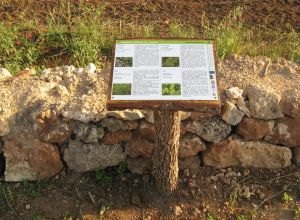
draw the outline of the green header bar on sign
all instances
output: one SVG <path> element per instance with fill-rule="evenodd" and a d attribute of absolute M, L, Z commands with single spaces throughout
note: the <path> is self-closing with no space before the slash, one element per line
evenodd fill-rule
<path fill-rule="evenodd" d="M 116 40 L 116 43 L 119 44 L 211 44 L 214 42 L 211 40 L 207 40 L 189 39 L 127 39 L 125 40 Z"/>

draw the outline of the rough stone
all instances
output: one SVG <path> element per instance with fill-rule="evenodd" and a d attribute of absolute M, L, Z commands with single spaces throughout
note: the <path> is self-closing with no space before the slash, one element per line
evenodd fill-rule
<path fill-rule="evenodd" d="M 136 193 L 133 193 L 131 198 L 131 202 L 132 204 L 137 206 L 141 206 L 142 204 L 140 196 Z"/>
<path fill-rule="evenodd" d="M 225 91 L 226 95 L 229 101 L 237 106 L 239 110 L 245 114 L 249 117 L 250 117 L 250 112 L 246 105 L 245 101 L 242 95 L 243 94 L 243 90 L 238 88 L 239 87 L 232 87 L 226 90 Z"/>
<path fill-rule="evenodd" d="M 107 167 L 114 166 L 118 165 L 120 162 L 125 160 L 126 154 L 123 150 L 122 146 L 120 144 L 108 145 L 96 143 L 89 144 L 85 144 L 81 142 L 74 141 L 70 141 L 69 145 L 67 149 L 65 149 L 64 155 L 64 159 L 70 169 L 80 172 L 90 171 L 98 169 L 103 169 Z"/>
<path fill-rule="evenodd" d="M 244 117 L 242 121 L 238 124 L 237 129 L 237 133 L 241 135 L 246 140 L 258 140 L 262 139 L 271 132 L 274 126 L 275 122 L 272 120 L 269 121 L 252 118 Z"/>
<path fill-rule="evenodd" d="M 62 66 L 61 70 L 65 73 L 69 73 L 73 72 L 76 68 L 72 65 L 68 66 L 69 65 L 65 66 Z"/>
<path fill-rule="evenodd" d="M 231 126 L 227 124 L 222 120 L 218 117 L 214 116 L 216 117 L 202 119 L 201 121 L 195 121 L 191 122 L 187 125 L 187 129 L 188 131 L 197 135 L 201 137 L 205 140 L 209 142 L 213 142 L 216 143 L 224 139 L 230 134 L 231 130 Z"/>
<path fill-rule="evenodd" d="M 104 118 L 102 121 L 101 119 L 101 125 L 102 127 L 106 127 L 109 131 L 114 132 L 121 130 L 131 130 L 136 129 L 139 125 L 140 124 L 136 121 L 123 121 L 120 119 L 112 117 L 108 118 Z"/>
<path fill-rule="evenodd" d="M 222 109 L 221 118 L 226 122 L 229 124 L 234 126 L 238 124 L 242 119 L 244 117 L 244 113 L 237 108 L 236 105 L 230 102 L 226 101 Z"/>
<path fill-rule="evenodd" d="M 151 142 L 139 135 L 135 134 L 134 134 L 132 138 L 131 142 L 127 143 L 126 146 L 127 152 L 130 157 L 134 158 L 141 157 L 145 157 L 149 158 L 151 157 L 154 150 L 155 145 Z"/>
<path fill-rule="evenodd" d="M 126 127 L 127 130 L 133 130 L 138 128 L 139 126 L 139 121 L 135 120 L 137 121 L 124 121 L 124 123 Z"/>
<path fill-rule="evenodd" d="M 9 134 L 10 132 L 10 126 L 8 120 L 3 119 L 5 118 L 0 118 L 0 136 L 5 136 Z"/>
<path fill-rule="evenodd" d="M 105 144 L 116 144 L 120 142 L 126 141 L 130 141 L 132 137 L 132 132 L 130 131 L 124 131 L 120 130 L 116 132 L 107 132 L 102 139 L 102 142 Z"/>
<path fill-rule="evenodd" d="M 229 99 L 239 99 L 241 96 L 242 98 L 243 90 L 238 88 L 239 87 L 232 87 L 230 88 L 225 91 L 226 95 Z"/>
<path fill-rule="evenodd" d="M 75 129 L 74 128 L 74 132 L 76 135 L 76 140 L 80 140 L 86 143 L 97 143 L 104 135 L 104 129 L 100 126 L 94 125 L 96 124 L 84 123 L 78 123 Z"/>
<path fill-rule="evenodd" d="M 203 152 L 203 158 L 204 164 L 208 166 L 212 166 L 218 168 L 223 168 L 232 166 L 251 167 L 261 168 L 276 169 L 283 168 L 291 165 L 292 154 L 290 148 L 282 147 L 262 142 L 256 141 L 244 141 L 236 137 L 229 137 L 229 138 L 219 143 L 213 144 L 210 146 L 208 150 Z"/>
<path fill-rule="evenodd" d="M 182 122 L 181 121 L 180 130 L 180 136 L 184 136 L 187 132 L 187 126 L 188 122 L 186 121 Z"/>
<path fill-rule="evenodd" d="M 96 67 L 95 64 L 91 63 L 89 63 L 84 69 L 84 71 L 90 74 L 92 74 L 96 71 Z"/>
<path fill-rule="evenodd" d="M 294 147 L 299 146 L 300 146 L 300 119 L 295 119 L 286 117 L 286 118 L 281 119 L 277 120 L 275 125 L 271 133 L 265 137 L 265 140 L 271 143 L 276 144 L 281 144 Z"/>
<path fill-rule="evenodd" d="M 255 117 L 255 118 L 267 120 L 280 118 L 284 117 L 279 104 L 281 99 L 279 95 L 274 92 L 270 90 L 268 91 L 262 88 L 255 85 L 249 85 L 245 90 L 245 94 L 248 98 L 249 100 L 249 108 L 251 116 Z"/>
<path fill-rule="evenodd" d="M 183 158 L 179 159 L 179 169 L 182 170 L 189 169 L 190 172 L 193 172 L 199 169 L 201 162 L 199 157 L 197 156 L 192 156 L 194 157 Z"/>
<path fill-rule="evenodd" d="M 77 69 L 73 70 L 73 73 L 78 74 L 82 74 L 84 72 L 84 68 L 75 68 Z"/>
<path fill-rule="evenodd" d="M 284 114 L 294 118 L 300 118 L 300 91 L 296 90 L 297 91 L 288 91 L 290 90 L 286 91 L 282 97 L 280 104 L 281 109 Z"/>
<path fill-rule="evenodd" d="M 153 124 L 154 122 L 154 115 L 153 111 L 149 110 L 143 110 L 142 112 L 145 116 L 145 120 L 148 122 Z"/>
<path fill-rule="evenodd" d="M 88 95 L 84 95 L 77 100 L 69 103 L 70 104 L 66 105 L 62 111 L 62 115 L 67 119 L 72 119 L 87 123 L 91 121 L 98 121 L 104 118 L 103 114 L 101 113 L 104 107 L 104 103 L 98 103 L 100 102 L 95 100 L 97 100 L 97 95 L 95 94 L 92 94 Z"/>
<path fill-rule="evenodd" d="M 58 112 L 54 109 L 46 109 L 48 110 L 42 112 L 38 115 L 37 115 L 35 119 L 35 123 L 33 128 L 34 134 L 34 136 L 43 141 L 53 143 L 62 143 L 68 139 L 69 139 L 72 133 L 72 132 L 73 127 L 70 122 L 65 122 L 60 119 L 59 116 Z"/>
<path fill-rule="evenodd" d="M 141 121 L 139 128 L 139 132 L 141 135 L 142 136 L 147 139 L 151 141 L 154 141 L 156 136 L 155 126 L 152 124 L 146 121 Z"/>
<path fill-rule="evenodd" d="M 175 206 L 174 205 L 173 210 L 174 215 L 178 217 L 179 216 L 183 214 L 183 212 L 180 206 Z"/>
<path fill-rule="evenodd" d="M 134 121 L 132 120 L 137 120 L 141 119 L 145 117 L 143 113 L 141 111 L 134 109 L 135 110 L 125 109 L 127 110 L 119 111 L 109 111 L 105 114 L 108 116 L 109 116 L 125 120 Z"/>
<path fill-rule="evenodd" d="M 57 147 L 49 143 L 45 143 L 38 140 L 33 137 L 29 136 L 18 135 L 16 139 L 8 140 L 5 141 L 3 150 L 6 161 L 5 177 L 5 181 L 15 181 L 34 180 L 38 180 L 48 178 L 58 174 L 63 167 Z"/>
<path fill-rule="evenodd" d="M 298 147 L 296 147 L 292 149 L 293 157 L 293 161 L 296 166 L 300 167 L 300 148 Z"/>
<path fill-rule="evenodd" d="M 6 69 L 4 68 L 0 68 L 0 80 L 7 78 L 12 77 L 11 73 Z"/>
<path fill-rule="evenodd" d="M 184 158 L 194 156 L 198 154 L 200 152 L 206 150 L 206 146 L 199 136 L 192 134 L 188 133 L 188 134 L 181 138 L 180 139 L 178 156 L 180 157 L 178 158 Z"/>
<path fill-rule="evenodd" d="M 62 67 L 49 69 L 40 76 L 29 74 L 27 70 L 8 80 L 1 81 L 0 90 L 0 132 L 2 136 L 14 136 L 19 132 L 34 133 L 33 129 L 36 117 L 46 110 L 53 107 L 57 110 L 57 114 L 62 123 L 69 121 L 76 120 L 88 122 L 98 120 L 103 117 L 102 112 L 105 106 L 107 96 L 105 93 L 107 86 L 106 82 L 109 77 L 92 74 L 75 74 L 68 71 L 64 73 Z M 65 123 L 62 130 L 66 128 Z"/>
<path fill-rule="evenodd" d="M 151 159 L 147 158 L 139 157 L 141 158 L 133 158 L 127 157 L 126 161 L 128 170 L 133 173 L 136 174 L 142 174 L 146 172 L 147 170 L 150 171 L 151 171 L 152 167 L 152 163 Z"/>

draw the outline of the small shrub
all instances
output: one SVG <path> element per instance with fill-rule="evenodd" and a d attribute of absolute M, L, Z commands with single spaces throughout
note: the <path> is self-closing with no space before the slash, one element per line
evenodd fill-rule
<path fill-rule="evenodd" d="M 108 176 L 106 172 L 104 171 L 106 170 L 99 170 L 101 169 L 95 171 L 95 175 L 96 181 L 100 183 L 102 186 L 106 186 L 110 185 L 112 181 L 112 177 Z"/>

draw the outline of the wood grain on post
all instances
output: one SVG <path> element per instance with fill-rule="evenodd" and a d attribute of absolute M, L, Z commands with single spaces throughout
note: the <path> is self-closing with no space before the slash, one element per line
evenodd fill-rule
<path fill-rule="evenodd" d="M 153 159 L 153 167 L 152 172 L 157 188 L 162 194 L 167 196 L 173 193 L 176 189 L 178 181 L 178 153 L 180 133 L 180 116 L 178 111 L 170 110 L 160 110 L 158 109 L 154 111 L 155 128 L 157 136 L 155 141 L 156 145 L 152 159 Z"/>

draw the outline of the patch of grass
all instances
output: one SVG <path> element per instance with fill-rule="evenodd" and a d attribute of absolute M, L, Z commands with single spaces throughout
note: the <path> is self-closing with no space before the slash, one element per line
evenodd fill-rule
<path fill-rule="evenodd" d="M 39 66 L 53 66 L 69 64 L 73 64 L 79 66 L 84 66 L 91 62 L 101 65 L 102 61 L 111 57 L 112 49 L 115 39 L 119 38 L 144 37 L 158 37 L 162 34 L 166 37 L 201 38 L 208 38 L 216 40 L 218 57 L 222 60 L 231 54 L 237 54 L 254 56 L 259 55 L 264 55 L 274 59 L 281 57 L 291 60 L 300 60 L 300 34 L 291 28 L 287 31 L 269 29 L 263 24 L 258 27 L 247 27 L 242 19 L 243 8 L 238 7 L 230 13 L 221 21 L 209 21 L 204 13 L 199 23 L 199 28 L 189 26 L 179 21 L 175 21 L 168 24 L 162 31 L 159 22 L 155 22 L 155 19 L 147 25 L 141 25 L 137 23 L 130 23 L 120 20 L 108 20 L 102 15 L 105 8 L 105 4 L 92 5 L 81 1 L 77 4 L 73 4 L 69 2 L 61 1 L 60 5 L 47 13 L 46 22 L 42 22 L 36 18 L 33 20 L 28 18 L 27 12 L 20 13 L 17 18 L 8 19 L 4 22 L 0 22 L 0 66 L 6 68 L 14 74 L 23 69 Z M 1 7 L 5 7 L 6 4 L 2 4 Z"/>
<path fill-rule="evenodd" d="M 106 186 L 110 185 L 112 181 L 112 177 L 109 176 L 105 171 L 106 170 L 99 170 L 101 169 L 95 171 L 95 175 L 96 181 L 100 184 L 105 187 Z"/>
<path fill-rule="evenodd" d="M 288 31 L 275 30 L 271 30 L 262 25 L 259 27 L 252 27 L 246 26 L 242 19 L 243 8 L 238 7 L 226 17 L 219 24 L 212 27 L 208 24 L 204 26 L 202 36 L 208 38 L 216 39 L 219 59 L 224 59 L 231 54 L 241 54 L 253 56 L 262 55 L 272 58 L 273 60 L 279 57 L 283 57 L 290 60 L 296 60 L 300 59 L 300 33 L 295 32 L 292 28 Z"/>
<path fill-rule="evenodd" d="M 41 195 L 42 191 L 50 187 L 51 185 L 51 183 L 47 181 L 39 181 L 33 182 L 23 181 L 22 183 L 23 189 L 25 196 L 31 198 L 35 198 Z"/>

